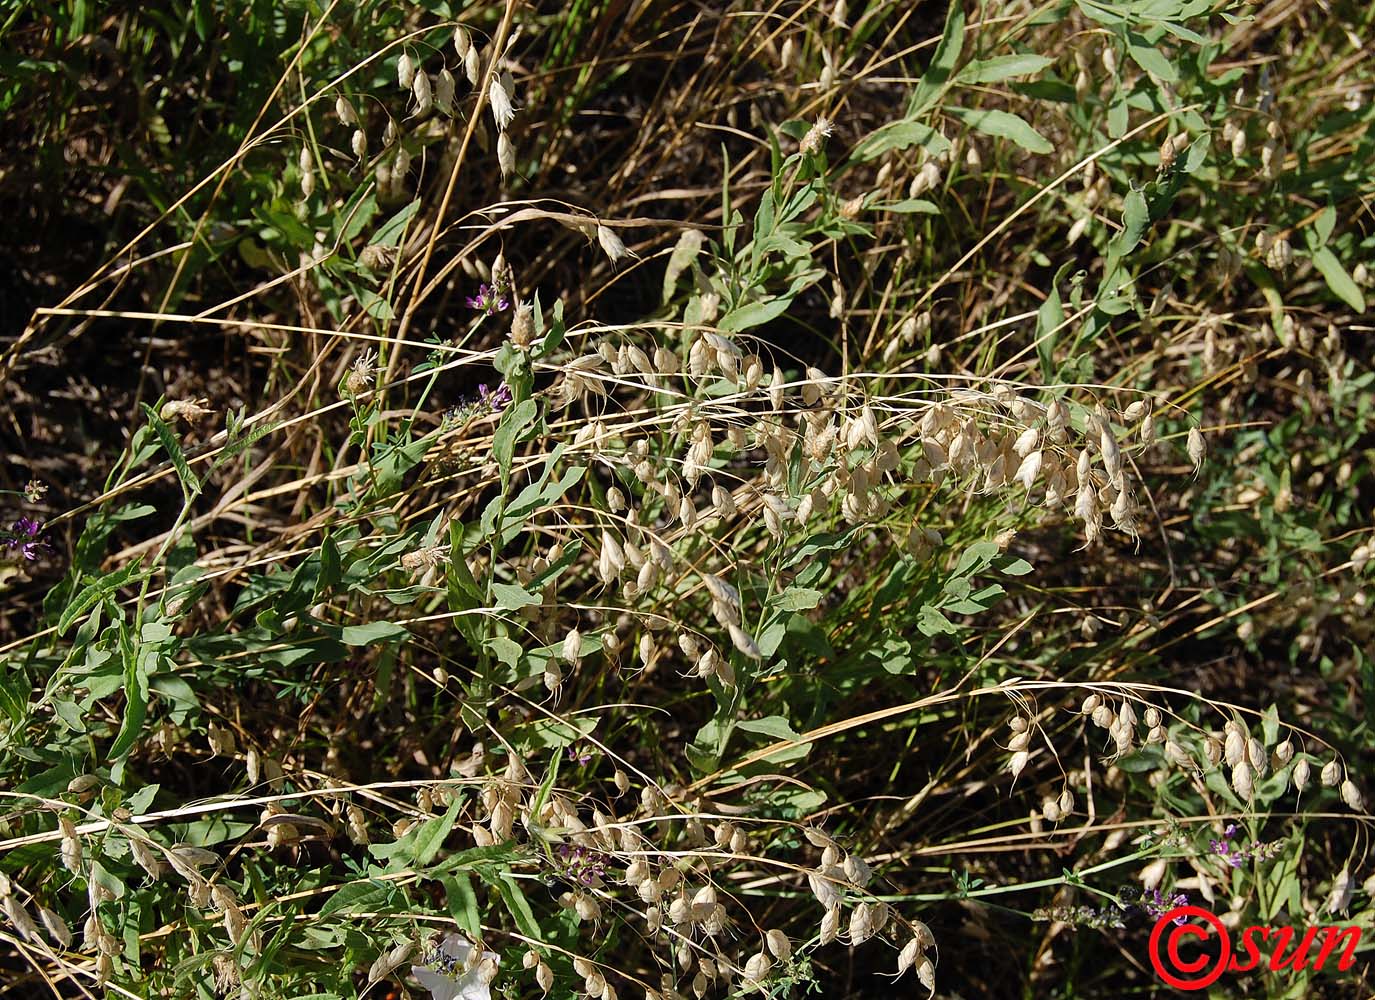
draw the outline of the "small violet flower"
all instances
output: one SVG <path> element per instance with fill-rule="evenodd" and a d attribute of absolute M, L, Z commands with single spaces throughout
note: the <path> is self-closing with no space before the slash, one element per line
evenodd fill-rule
<path fill-rule="evenodd" d="M 512 394 L 509 386 L 502 382 L 495 391 L 490 391 L 485 384 L 479 385 L 478 389 L 479 399 L 479 405 L 488 407 L 495 412 L 502 412 L 512 401 Z"/>
<path fill-rule="evenodd" d="M 466 302 L 469 307 L 481 310 L 488 316 L 506 310 L 510 305 L 510 301 L 506 293 L 494 285 L 484 284 L 479 287 L 478 295 L 467 297 Z"/>
<path fill-rule="evenodd" d="M 16 520 L 8 531 L 0 530 L 0 536 L 6 548 L 13 550 L 17 549 L 24 560 L 33 561 L 51 548 L 48 542 L 41 537 L 42 523 L 22 515 Z"/>
<path fill-rule="evenodd" d="M 1188 905 L 1189 901 L 1187 894 L 1178 893 L 1171 897 L 1167 897 L 1156 888 L 1141 896 L 1141 905 L 1151 917 L 1157 919 L 1176 908 Z M 1172 919 L 1174 924 L 1182 926 L 1186 921 L 1186 916 L 1182 914 Z"/>

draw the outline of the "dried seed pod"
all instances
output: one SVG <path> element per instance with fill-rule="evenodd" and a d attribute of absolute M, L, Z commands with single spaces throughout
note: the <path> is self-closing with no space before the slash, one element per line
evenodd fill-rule
<path fill-rule="evenodd" d="M 738 625 L 731 623 L 728 627 L 732 641 L 736 649 L 744 655 L 753 660 L 761 660 L 763 655 L 753 638 Z"/>
<path fill-rule="evenodd" d="M 1227 730 L 1224 745 L 1224 755 L 1227 765 L 1233 767 L 1246 758 L 1247 754 L 1247 742 L 1245 737 L 1238 727 L 1233 726 Z"/>
<path fill-rule="evenodd" d="M 1187 452 L 1196 472 L 1200 469 L 1206 454 L 1206 446 L 1203 436 L 1197 427 L 1191 427 L 1187 436 Z"/>
<path fill-rule="evenodd" d="M 434 79 L 433 96 L 434 105 L 446 116 L 453 116 L 456 91 L 456 81 L 451 71 L 443 67 Z"/>
<path fill-rule="evenodd" d="M 637 256 L 629 250 L 619 236 L 609 227 L 599 224 L 596 229 L 596 235 L 597 241 L 603 251 L 614 264 L 623 258 Z"/>
<path fill-rule="evenodd" d="M 851 855 L 844 860 L 843 868 L 846 878 L 854 885 L 859 888 L 863 888 L 867 886 L 872 876 L 872 872 L 867 863 L 857 856 Z"/>
<path fill-rule="evenodd" d="M 423 116 L 429 112 L 434 105 L 433 88 L 428 74 L 424 72 L 416 72 L 413 78 L 411 89 L 417 103 L 417 116 Z"/>
<path fill-rule="evenodd" d="M 1304 791 L 1310 782 L 1311 768 L 1307 758 L 1301 758 L 1295 763 L 1292 774 L 1292 779 L 1296 789 L 1300 792 Z"/>
<path fill-rule="evenodd" d="M 41 922 L 51 938 L 58 944 L 64 948 L 70 948 L 73 942 L 73 936 L 71 930 L 59 914 L 45 906 L 40 906 L 38 910 Z"/>
<path fill-rule="evenodd" d="M 74 874 L 80 874 L 83 855 L 81 840 L 77 834 L 75 826 L 66 816 L 59 817 L 59 825 L 61 833 L 60 855 L 63 866 Z"/>
<path fill-rule="evenodd" d="M 89 774 L 82 774 L 71 779 L 67 786 L 67 793 L 79 796 L 87 796 L 101 785 L 102 779 L 95 775 Z"/>
<path fill-rule="evenodd" d="M 819 936 L 819 944 L 824 945 L 831 943 L 836 940 L 839 934 L 841 913 L 839 905 L 827 908 L 820 925 Z"/>
<path fill-rule="evenodd" d="M 501 132 L 498 136 L 496 149 L 498 166 L 502 177 L 507 177 L 515 171 L 515 155 L 514 148 L 506 132 Z"/>
<path fill-rule="evenodd" d="M 1341 783 L 1340 794 L 1343 801 L 1348 807 L 1357 812 L 1363 812 L 1363 798 L 1361 792 L 1353 781 L 1346 779 Z"/>
<path fill-rule="evenodd" d="M 1224 754 L 1224 747 L 1222 743 L 1213 736 L 1208 736 L 1204 742 L 1204 748 L 1205 756 L 1210 766 L 1216 767 L 1222 759 Z"/>
<path fill-rule="evenodd" d="M 509 93 L 500 76 L 494 76 L 488 89 L 491 111 L 498 132 L 504 132 L 513 120 L 515 115 L 515 110 Z"/>
<path fill-rule="evenodd" d="M 757 985 L 767 978 L 772 966 L 772 962 L 768 954 L 762 951 L 750 957 L 745 964 L 743 972 L 744 979 L 749 983 Z"/>
<path fill-rule="evenodd" d="M 1333 787 L 1337 786 L 1342 777 L 1341 767 L 1338 760 L 1334 759 L 1325 764 L 1320 773 L 1320 780 L 1322 785 L 1326 787 Z"/>
<path fill-rule="evenodd" d="M 479 86 L 481 75 L 481 58 L 477 46 L 470 46 L 463 57 L 464 73 L 470 85 L 474 87 Z"/>
<path fill-rule="evenodd" d="M 922 958 L 917 967 L 917 974 L 920 982 L 930 991 L 930 995 L 934 997 L 935 991 L 935 968 L 932 962 L 927 958 Z"/>
<path fill-rule="evenodd" d="M 792 954 L 792 943 L 785 933 L 777 929 L 770 929 L 765 936 L 765 942 L 770 952 L 777 958 L 786 962 Z"/>
<path fill-rule="evenodd" d="M 1244 801 L 1248 801 L 1252 798 L 1253 790 L 1253 778 L 1252 769 L 1247 761 L 1241 760 L 1233 767 L 1231 777 L 1231 785 L 1238 796 Z"/>
<path fill-rule="evenodd" d="M 397 70 L 398 85 L 405 90 L 411 90 L 416 74 L 416 62 L 408 52 L 403 52 L 398 59 Z"/>
<path fill-rule="evenodd" d="M 36 942 L 39 934 L 38 928 L 17 896 L 10 894 L 5 894 L 0 902 L 10 922 L 23 938 Z"/>
<path fill-rule="evenodd" d="M 1148 893 L 1158 888 L 1168 868 L 1168 864 L 1166 858 L 1158 858 L 1145 867 L 1138 876 L 1143 884 L 1143 889 Z"/>

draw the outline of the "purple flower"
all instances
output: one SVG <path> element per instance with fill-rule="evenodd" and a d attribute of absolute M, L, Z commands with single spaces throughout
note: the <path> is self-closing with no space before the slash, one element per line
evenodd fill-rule
<path fill-rule="evenodd" d="M 1189 901 L 1187 894 L 1179 893 L 1171 897 L 1166 897 L 1157 888 L 1141 896 L 1141 905 L 1151 917 L 1157 919 L 1176 908 L 1188 905 Z M 1182 914 L 1174 918 L 1173 922 L 1177 925 L 1181 925 L 1186 922 L 1186 917 Z"/>
<path fill-rule="evenodd" d="M 503 291 L 490 284 L 482 284 L 479 289 L 478 295 L 466 297 L 466 304 L 471 308 L 482 310 L 487 316 L 506 310 L 510 305 L 509 299 Z"/>
<path fill-rule="evenodd" d="M 494 412 L 502 412 L 512 401 L 512 394 L 509 386 L 502 382 L 494 392 L 490 391 L 485 384 L 479 385 L 478 389 L 479 399 L 479 405 L 488 407 Z"/>
<path fill-rule="evenodd" d="M 42 554 L 52 549 L 49 543 L 41 537 L 42 523 L 22 515 L 7 532 L 0 528 L 0 536 L 6 548 L 18 550 L 22 558 L 27 561 L 35 561 Z"/>
<path fill-rule="evenodd" d="M 570 745 L 567 750 L 567 755 L 570 762 L 585 766 L 592 758 L 592 753 L 586 749 L 580 750 Z"/>

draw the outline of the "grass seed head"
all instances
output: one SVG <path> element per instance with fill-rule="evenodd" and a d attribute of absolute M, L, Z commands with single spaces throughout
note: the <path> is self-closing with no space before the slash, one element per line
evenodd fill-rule
<path fill-rule="evenodd" d="M 510 94 L 507 90 L 501 78 L 494 76 L 489 87 L 489 102 L 496 127 L 499 132 L 504 132 L 514 119 L 515 111 Z"/>
<path fill-rule="evenodd" d="M 403 52 L 398 59 L 397 66 L 397 75 L 398 85 L 404 90 L 411 90 L 416 74 L 416 62 L 408 52 Z"/>

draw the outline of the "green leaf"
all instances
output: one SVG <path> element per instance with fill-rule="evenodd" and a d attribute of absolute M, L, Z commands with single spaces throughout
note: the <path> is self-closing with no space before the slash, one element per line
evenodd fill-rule
<path fill-rule="evenodd" d="M 149 695 L 149 658 L 141 651 L 136 653 L 128 642 L 121 642 L 125 658 L 124 690 L 125 696 L 125 710 L 120 729 L 108 752 L 108 759 L 118 760 L 130 750 L 140 734 L 146 717 Z"/>
<path fill-rule="evenodd" d="M 410 634 L 403 626 L 393 623 L 383 621 L 357 625 L 340 627 L 337 637 L 344 643 L 351 646 L 365 646 L 405 638 Z"/>
<path fill-rule="evenodd" d="M 1073 264 L 1067 263 L 1061 267 L 1055 276 L 1046 299 L 1038 310 L 1036 334 L 1036 348 L 1044 380 L 1048 383 L 1054 380 L 1055 373 L 1054 358 L 1054 351 L 1066 319 L 1058 287 Z"/>
<path fill-rule="evenodd" d="M 931 61 L 912 95 L 906 118 L 915 119 L 920 113 L 936 103 L 951 81 L 962 52 L 965 32 L 965 16 L 962 3 L 953 2 L 948 5 L 947 15 L 941 39 Z"/>
<path fill-rule="evenodd" d="M 452 875 L 447 875 L 440 879 L 445 888 L 445 895 L 450 913 L 462 929 L 475 938 L 480 937 L 482 929 L 479 904 L 470 877 L 467 872 L 460 871 Z"/>
<path fill-rule="evenodd" d="M 952 114 L 964 121 L 971 128 L 992 136 L 1008 139 L 1025 149 L 1036 154 L 1052 153 L 1054 147 L 1023 119 L 1012 113 L 995 109 L 951 109 Z"/>
<path fill-rule="evenodd" d="M 781 610 L 790 611 L 798 611 L 814 609 L 818 606 L 823 595 L 821 591 L 808 588 L 794 586 L 787 589 L 780 594 L 775 603 L 775 607 Z"/>
<path fill-rule="evenodd" d="M 417 199 L 409 203 L 402 208 L 378 228 L 369 243 L 391 247 L 399 246 L 403 235 L 408 224 L 419 208 L 421 202 Z"/>
<path fill-rule="evenodd" d="M 753 302 L 732 310 L 724 316 L 717 326 L 723 332 L 736 332 L 755 327 L 771 321 L 785 313 L 791 304 L 791 298 L 775 298 L 757 302 Z"/>
<path fill-rule="evenodd" d="M 939 610 L 929 605 L 923 605 L 919 610 L 916 623 L 918 628 L 924 635 L 933 636 L 944 634 L 956 634 L 958 630 Z"/>
<path fill-rule="evenodd" d="M 1323 246 L 1312 253 L 1311 258 L 1316 268 L 1322 275 L 1330 290 L 1358 313 L 1365 313 L 1364 295 L 1329 247 Z"/>
<path fill-rule="evenodd" d="M 1132 40 L 1127 47 L 1128 55 L 1143 70 L 1162 81 L 1171 83 L 1178 81 L 1178 73 L 1174 66 L 1159 50 L 1149 46 L 1137 35 L 1133 34 L 1129 36 Z"/>
<path fill-rule="evenodd" d="M 514 611 L 524 607 L 535 605 L 542 601 L 539 597 L 530 593 L 517 585 L 501 583 L 494 583 L 491 588 L 497 609 L 509 611 Z"/>
<path fill-rule="evenodd" d="M 22 672 L 10 672 L 0 668 L 0 709 L 10 718 L 11 722 L 17 725 L 22 723 L 27 713 L 29 689 Z"/>
<path fill-rule="evenodd" d="M 987 541 L 973 543 L 963 552 L 954 572 L 955 576 L 968 576 L 982 571 L 1000 552 L 997 542 Z"/>
<path fill-rule="evenodd" d="M 542 719 L 517 727 L 513 734 L 512 744 L 524 748 L 536 747 L 561 749 L 591 734 L 597 726 L 597 719 L 592 717 L 580 717 L 571 721 L 552 719 Z"/>
<path fill-rule="evenodd" d="M 455 797 L 444 815 L 424 822 L 417 833 L 413 845 L 413 855 L 416 866 L 423 867 L 431 863 L 442 846 L 444 841 L 454 826 L 463 802 L 461 798 Z"/>
<path fill-rule="evenodd" d="M 375 880 L 347 884 L 332 895 L 321 908 L 319 915 L 323 917 L 336 913 L 363 912 L 378 912 L 394 896 L 397 890 L 392 884 Z"/>
<path fill-rule="evenodd" d="M 948 151 L 952 146 L 943 135 L 931 127 L 911 120 L 904 119 L 888 123 L 872 132 L 858 144 L 853 155 L 855 159 L 862 162 L 875 159 L 890 151 L 904 149 L 917 145 L 924 147 L 931 155 L 936 156 Z"/>
<path fill-rule="evenodd" d="M 1149 209 L 1144 192 L 1140 190 L 1130 190 L 1124 199 L 1123 228 L 1109 245 L 1109 252 L 1116 257 L 1124 257 L 1138 245 L 1150 225 Z"/>
<path fill-rule="evenodd" d="M 507 909 L 521 933 L 532 940 L 537 941 L 543 940 L 544 936 L 531 907 L 517 881 L 507 873 L 501 872 L 495 879 L 500 888 L 500 895 Z"/>
<path fill-rule="evenodd" d="M 532 399 L 526 399 L 504 413 L 493 437 L 492 453 L 500 469 L 503 487 L 509 482 L 510 469 L 513 458 L 515 444 L 521 431 L 534 420 L 538 412 L 538 404 Z"/>
<path fill-rule="evenodd" d="M 1050 57 L 1030 53 L 1024 53 L 972 61 L 959 72 L 955 81 L 962 84 L 992 83 L 1011 78 L 1036 74 L 1054 62 Z"/>
<path fill-rule="evenodd" d="M 942 212 L 934 203 L 928 200 L 916 198 L 910 198 L 895 203 L 874 205 L 871 210 L 905 214 L 917 213 L 938 215 Z"/>
<path fill-rule="evenodd" d="M 1315 221 L 1313 229 L 1317 243 L 1311 246 L 1315 250 L 1327 244 L 1335 227 L 1337 216 L 1335 208 L 1329 204 L 1319 215 Z"/>
<path fill-rule="evenodd" d="M 1022 576 L 1032 572 L 1033 566 L 1027 560 L 1020 558 L 1016 558 L 999 569 L 1004 575 L 1013 576 Z"/>
<path fill-rule="evenodd" d="M 777 715 L 754 720 L 737 722 L 735 728 L 742 731 L 759 734 L 770 737 L 776 740 L 790 740 L 797 739 L 800 735 L 793 728 L 787 718 Z"/>
<path fill-rule="evenodd" d="M 518 666 L 523 650 L 519 643 L 505 636 L 491 636 L 483 644 L 494 653 L 499 661 L 514 669 Z"/>
<path fill-rule="evenodd" d="M 201 483 L 189 466 L 179 442 L 168 424 L 148 404 L 139 404 L 164 450 L 169 456 L 182 484 L 184 494 L 188 497 L 194 496 L 201 491 Z"/>
<path fill-rule="evenodd" d="M 1187 174 L 1195 173 L 1205 162 L 1211 147 L 1211 136 L 1204 134 L 1193 142 L 1188 147 L 1182 162 L 1182 171 Z"/>

